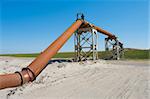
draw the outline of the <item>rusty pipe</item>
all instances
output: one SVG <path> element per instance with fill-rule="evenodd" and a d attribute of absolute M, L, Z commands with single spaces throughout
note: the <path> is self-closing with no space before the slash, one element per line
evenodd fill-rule
<path fill-rule="evenodd" d="M 112 34 L 107 31 L 102 29 L 99 27 L 93 25 L 94 29 L 95 29 L 99 32 L 105 35 L 106 35 L 111 39 L 116 39 L 116 36 Z"/>
<path fill-rule="evenodd" d="M 84 22 L 81 27 L 85 28 L 86 27 L 92 27 L 98 31 L 98 32 L 108 36 L 110 39 L 116 39 L 117 37 L 111 33 L 107 31 L 102 29 L 102 28 L 99 27 L 94 25 L 95 24 L 90 24 L 89 22 L 85 21 Z"/>
<path fill-rule="evenodd" d="M 74 23 L 59 37 L 46 49 L 28 66 L 26 67 L 28 68 L 24 68 L 21 72 L 17 72 L 10 74 L 8 74 L 0 75 L 0 89 L 8 88 L 13 87 L 15 87 L 23 84 L 30 81 L 33 81 L 46 66 L 51 58 L 54 56 L 65 43 L 72 35 L 80 26 L 83 22 L 83 20 L 79 20 L 81 19 L 78 20 Z"/>

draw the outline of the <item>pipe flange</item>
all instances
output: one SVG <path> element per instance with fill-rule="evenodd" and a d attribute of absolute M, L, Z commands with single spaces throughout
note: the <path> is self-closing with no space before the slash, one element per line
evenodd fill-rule
<path fill-rule="evenodd" d="M 23 85 L 23 78 L 20 72 L 16 71 L 15 73 L 19 74 L 19 75 L 21 79 L 21 85 Z"/>
<path fill-rule="evenodd" d="M 30 81 L 34 81 L 36 78 L 36 77 L 34 73 L 30 68 L 26 67 L 27 68 L 23 68 L 22 71 L 26 70 L 27 72 L 30 71 L 31 72 L 33 77 L 32 76 L 31 78 L 29 74 L 30 79 Z"/>

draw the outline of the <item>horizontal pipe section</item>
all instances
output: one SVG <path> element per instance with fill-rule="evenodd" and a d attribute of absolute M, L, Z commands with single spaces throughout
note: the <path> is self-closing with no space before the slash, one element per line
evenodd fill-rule
<path fill-rule="evenodd" d="M 20 79 L 21 79 L 19 75 L 16 73 L 11 73 L 13 74 L 8 74 L 0 75 L 0 89 L 6 88 L 13 87 L 20 85 L 21 81 Z"/>
<path fill-rule="evenodd" d="M 108 36 L 110 39 L 116 39 L 117 37 L 109 32 L 105 30 L 103 30 L 103 29 L 99 27 L 89 23 L 90 22 L 84 21 L 84 24 L 82 26 L 83 28 L 91 26 L 89 27 L 92 27 L 98 31 L 98 32 Z"/>
<path fill-rule="evenodd" d="M 108 36 L 108 37 L 112 39 L 116 39 L 116 36 L 110 33 L 105 30 L 102 29 L 98 27 L 93 25 L 94 29 L 95 29 L 99 32 L 103 34 Z"/>
<path fill-rule="evenodd" d="M 25 68 L 20 72 L 16 72 L 16 73 L 0 75 L 0 89 L 8 88 L 11 87 L 15 87 L 23 84 L 27 82 L 32 81 L 34 80 L 36 76 L 38 76 L 41 71 L 45 68 L 49 61 L 59 50 L 72 35 L 80 26 L 83 22 L 83 20 L 77 20 L 76 22 L 71 25 L 73 26 L 71 26 L 59 37 L 46 49 L 30 64 L 27 68 Z"/>

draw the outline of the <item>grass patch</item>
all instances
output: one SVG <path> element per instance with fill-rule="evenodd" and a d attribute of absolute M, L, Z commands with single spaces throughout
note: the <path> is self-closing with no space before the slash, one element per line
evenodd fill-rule
<path fill-rule="evenodd" d="M 38 53 L 35 53 L 31 54 L 1 54 L 0 56 L 6 56 L 19 57 L 36 57 L 40 54 Z"/>
<path fill-rule="evenodd" d="M 59 52 L 61 53 L 57 53 L 53 58 L 73 58 L 75 56 L 74 52 Z"/>
<path fill-rule="evenodd" d="M 150 50 L 125 50 L 124 53 L 125 53 L 124 56 L 125 59 L 150 59 Z"/>
<path fill-rule="evenodd" d="M 124 51 L 124 59 L 150 59 L 150 50 L 146 50 L 132 49 L 127 49 L 127 47 Z M 59 52 L 61 53 L 57 53 L 53 58 L 73 58 L 74 56 L 74 52 Z M 36 57 L 40 54 L 38 53 L 35 53 L 31 54 L 1 54 L 0 56 L 5 56 L 20 57 Z M 106 57 L 110 57 L 111 55 L 111 53 L 109 52 L 104 51 L 100 51 L 99 50 L 98 55 L 100 59 L 105 59 Z"/>

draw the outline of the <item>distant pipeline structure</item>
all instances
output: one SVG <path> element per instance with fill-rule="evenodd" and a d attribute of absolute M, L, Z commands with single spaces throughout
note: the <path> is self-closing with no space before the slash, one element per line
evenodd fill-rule
<path fill-rule="evenodd" d="M 73 34 L 74 34 L 75 46 L 75 61 L 81 61 L 89 59 L 93 59 L 94 60 L 98 59 L 97 47 L 98 43 L 97 39 L 98 37 L 96 32 L 101 33 L 107 36 L 107 38 L 105 38 L 105 48 L 106 50 L 110 50 L 110 44 L 112 47 L 111 49 L 113 54 L 112 55 L 111 59 L 120 59 L 123 49 L 123 45 L 122 43 L 118 41 L 117 37 L 111 33 L 106 31 L 95 25 L 88 22 L 84 19 L 84 15 L 82 13 L 78 13 L 77 16 L 77 18 L 75 22 L 59 37 L 51 44 L 30 64 L 25 68 L 23 68 L 20 72 L 18 71 L 14 73 L 0 75 L 0 89 L 8 88 L 13 87 L 19 86 L 31 81 L 31 82 L 35 80 L 36 78 L 42 71 L 46 66 L 51 59 L 60 49 Z"/>

